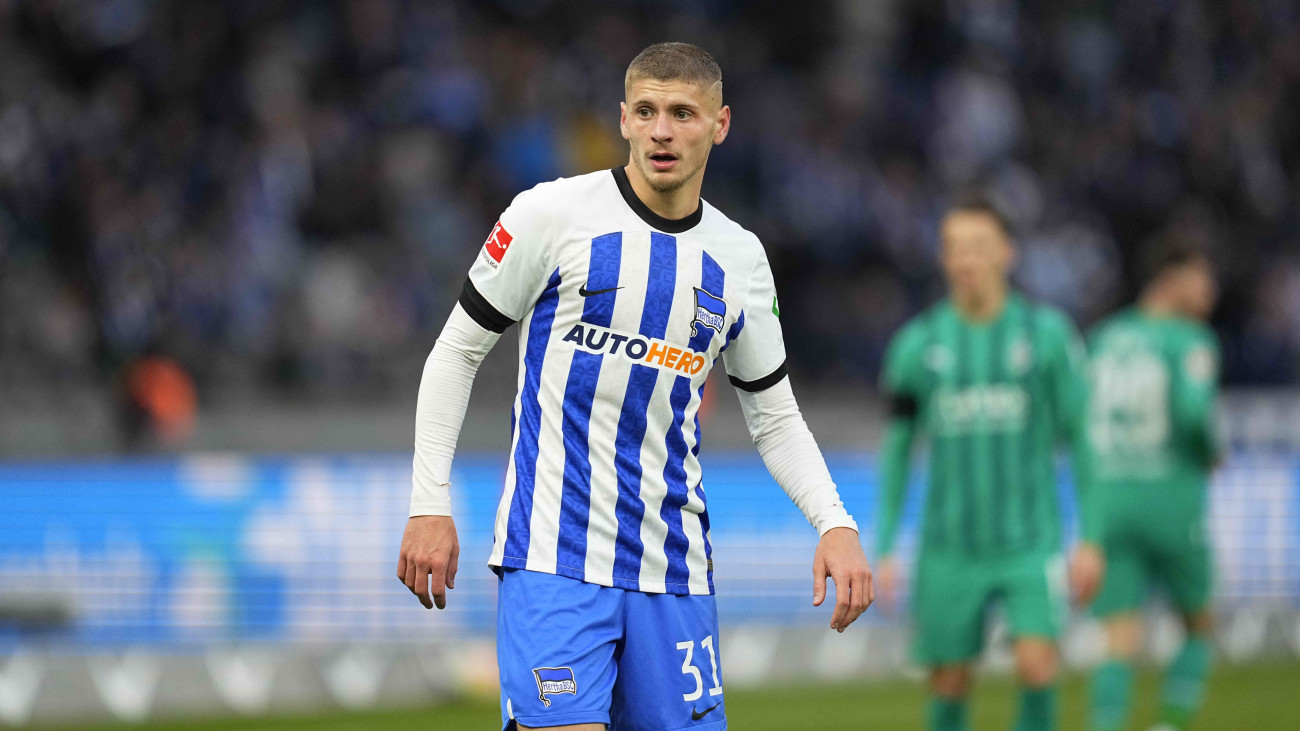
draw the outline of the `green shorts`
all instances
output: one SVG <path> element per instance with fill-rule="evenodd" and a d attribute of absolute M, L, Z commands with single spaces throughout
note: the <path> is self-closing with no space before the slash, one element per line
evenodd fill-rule
<path fill-rule="evenodd" d="M 1059 553 L 1036 552 L 1001 558 L 978 558 L 924 551 L 917 564 L 913 606 L 916 631 L 914 655 L 918 662 L 930 666 L 964 662 L 977 656 L 983 650 L 987 612 L 996 601 L 1003 600 L 1011 634 L 1014 638 L 1039 637 L 1054 640 L 1060 635 L 1067 612 L 1066 564 Z"/>
<path fill-rule="evenodd" d="M 1211 598 L 1212 562 L 1203 519 L 1200 515 L 1181 517 L 1165 513 L 1157 520 L 1115 515 L 1106 517 L 1107 534 L 1103 542 L 1106 559 L 1106 570 L 1101 590 L 1091 610 L 1098 618 L 1139 609 L 1151 589 L 1158 586 L 1164 588 L 1179 611 L 1191 613 L 1206 609 Z"/>

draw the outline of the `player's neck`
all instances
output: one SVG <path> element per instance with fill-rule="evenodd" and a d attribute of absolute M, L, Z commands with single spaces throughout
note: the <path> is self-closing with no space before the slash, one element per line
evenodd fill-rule
<path fill-rule="evenodd" d="M 1138 307 L 1143 315 L 1153 318 L 1172 318 L 1179 317 L 1181 313 L 1170 298 L 1157 290 L 1145 293 L 1139 300 Z"/>
<path fill-rule="evenodd" d="M 628 181 L 638 199 L 657 215 L 673 221 L 688 217 L 699 208 L 703 174 L 702 169 L 681 187 L 671 191 L 660 192 L 653 189 L 634 164 L 624 166 Z"/>
<path fill-rule="evenodd" d="M 963 297 L 954 297 L 953 300 L 958 312 L 964 320 L 977 323 L 984 323 L 993 321 L 1000 317 L 1006 305 L 1009 295 L 1009 289 L 1005 283 L 1000 283 L 987 291 L 981 292 L 972 292 Z"/>

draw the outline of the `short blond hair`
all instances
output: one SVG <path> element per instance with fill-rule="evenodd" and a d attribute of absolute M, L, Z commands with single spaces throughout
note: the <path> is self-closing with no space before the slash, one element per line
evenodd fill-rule
<path fill-rule="evenodd" d="M 649 46 L 639 53 L 630 63 L 625 76 L 625 89 L 629 91 L 636 80 L 649 79 L 660 81 L 685 81 L 709 88 L 722 82 L 722 73 L 719 65 L 712 55 L 698 46 L 682 42 L 665 42 Z"/>

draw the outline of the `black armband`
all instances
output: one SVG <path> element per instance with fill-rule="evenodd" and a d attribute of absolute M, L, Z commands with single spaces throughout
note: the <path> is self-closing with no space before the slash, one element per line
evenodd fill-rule
<path fill-rule="evenodd" d="M 915 418 L 919 412 L 919 404 L 916 398 L 909 394 L 890 394 L 888 398 L 889 415 L 894 418 L 909 419 Z"/>
<path fill-rule="evenodd" d="M 487 330 L 500 334 L 504 332 L 514 321 L 491 305 L 474 286 L 471 280 L 467 278 L 458 302 L 465 311 L 474 321 Z"/>
<path fill-rule="evenodd" d="M 783 362 L 779 367 L 767 376 L 751 381 L 745 381 L 729 375 L 729 379 L 733 386 L 737 388 L 751 393 L 765 390 L 775 385 L 788 375 L 788 370 L 787 363 Z"/>

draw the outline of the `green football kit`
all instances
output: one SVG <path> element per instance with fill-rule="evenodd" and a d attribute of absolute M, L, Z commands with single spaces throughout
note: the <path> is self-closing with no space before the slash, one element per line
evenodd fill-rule
<path fill-rule="evenodd" d="M 1076 329 L 1062 312 L 1011 293 L 1000 315 L 988 322 L 967 322 L 950 301 L 940 302 L 907 323 L 889 345 L 883 375 L 883 387 L 891 401 L 891 415 L 881 456 L 881 485 L 875 550 L 879 558 L 892 553 L 904 504 L 913 442 L 923 433 L 930 441 L 928 490 L 925 496 L 913 595 L 917 660 L 931 666 L 967 661 L 982 651 L 986 608 L 996 599 L 1004 602 L 1012 636 L 1057 638 L 1065 620 L 1067 595 L 1055 458 L 1057 443 L 1065 438 L 1073 448 L 1076 473 L 1087 466 L 1085 351 Z M 1096 541 L 1098 525 L 1090 501 L 1080 499 L 1083 539 Z M 1081 497 L 1088 496 L 1086 474 L 1076 477 Z"/>
<path fill-rule="evenodd" d="M 1093 459 L 1092 487 L 1104 526 L 1102 541 L 1108 567 L 1093 612 L 1103 618 L 1138 610 L 1151 587 L 1162 584 L 1179 610 L 1190 615 L 1208 608 L 1211 590 L 1211 557 L 1205 527 L 1208 476 L 1220 453 L 1215 437 L 1214 418 L 1220 357 L 1217 339 L 1205 325 L 1175 318 L 1150 316 L 1133 307 L 1098 325 L 1092 336 L 1091 389 L 1088 430 Z M 1163 727 L 1186 729 L 1203 702 L 1212 656 L 1210 637 L 1191 632 L 1164 672 L 1160 717 Z M 1131 709 L 1134 669 L 1131 657 L 1110 657 L 1093 672 L 1090 730 L 1115 731 L 1126 728 Z"/>
<path fill-rule="evenodd" d="M 1139 608 L 1152 584 L 1163 585 L 1180 611 L 1193 612 L 1205 608 L 1210 598 L 1211 563 L 1205 525 L 1208 475 L 1218 455 L 1213 422 L 1217 392 L 1219 349 L 1215 335 L 1203 325 L 1175 318 L 1147 316 L 1134 307 L 1098 325 L 1091 338 L 1091 402 L 1088 425 L 1093 461 L 1094 489 L 1105 527 L 1102 543 L 1107 559 L 1107 572 L 1093 611 L 1102 617 Z"/>

